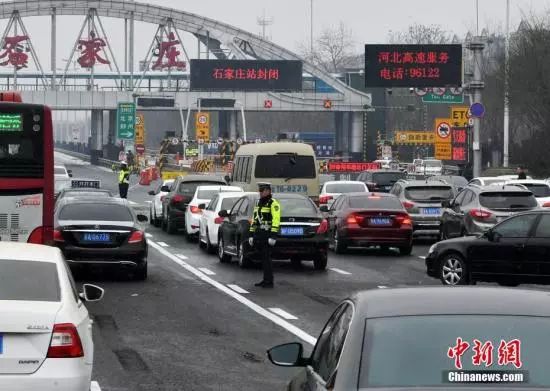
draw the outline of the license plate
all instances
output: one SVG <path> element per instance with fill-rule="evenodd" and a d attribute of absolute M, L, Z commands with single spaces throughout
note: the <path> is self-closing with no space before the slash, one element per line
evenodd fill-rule
<path fill-rule="evenodd" d="M 111 241 L 110 236 L 109 234 L 105 233 L 87 233 L 83 234 L 83 241 L 93 243 L 104 243 L 109 242 Z"/>
<path fill-rule="evenodd" d="M 392 220 L 389 218 L 371 218 L 369 221 L 370 225 L 375 226 L 387 226 L 392 225 Z"/>
<path fill-rule="evenodd" d="M 71 183 L 71 187 L 74 188 L 92 188 L 99 189 L 100 187 L 100 181 L 98 180 L 72 180 Z"/>
<path fill-rule="evenodd" d="M 422 214 L 425 215 L 440 215 L 441 213 L 441 209 L 439 208 L 422 208 Z"/>
<path fill-rule="evenodd" d="M 304 230 L 303 227 L 282 227 L 281 230 L 281 235 L 286 236 L 300 236 L 304 234 Z"/>

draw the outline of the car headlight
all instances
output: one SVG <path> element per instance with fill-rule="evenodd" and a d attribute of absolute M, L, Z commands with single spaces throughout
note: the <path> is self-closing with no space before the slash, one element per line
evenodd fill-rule
<path fill-rule="evenodd" d="M 429 249 L 428 254 L 432 254 L 435 250 L 437 246 L 437 244 L 432 245 Z"/>

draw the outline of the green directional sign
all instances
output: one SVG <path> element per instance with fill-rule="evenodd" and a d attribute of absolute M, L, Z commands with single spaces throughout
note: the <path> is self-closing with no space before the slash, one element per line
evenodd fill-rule
<path fill-rule="evenodd" d="M 134 140 L 135 135 L 135 131 L 136 111 L 135 104 L 131 102 L 124 102 L 118 104 L 117 113 L 117 138 L 123 140 Z"/>
<path fill-rule="evenodd" d="M 464 98 L 462 94 L 456 95 L 450 94 L 438 95 L 433 93 L 429 93 L 422 97 L 423 103 L 432 103 L 455 104 L 461 104 L 464 102 Z"/>

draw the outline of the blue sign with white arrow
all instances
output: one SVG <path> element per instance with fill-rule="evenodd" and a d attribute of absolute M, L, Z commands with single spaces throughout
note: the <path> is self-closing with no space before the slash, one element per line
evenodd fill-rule
<path fill-rule="evenodd" d="M 470 111 L 470 115 L 471 117 L 480 118 L 484 116 L 485 112 L 485 107 L 480 103 L 475 103 L 471 105 L 469 111 Z"/>

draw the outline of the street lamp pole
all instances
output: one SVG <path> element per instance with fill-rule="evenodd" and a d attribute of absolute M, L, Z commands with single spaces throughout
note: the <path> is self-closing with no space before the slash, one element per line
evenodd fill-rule
<path fill-rule="evenodd" d="M 313 40 L 314 42 L 313 33 L 313 18 L 314 20 L 313 13 L 313 0 L 310 0 L 310 53 L 312 57 L 313 55 Z"/>
<path fill-rule="evenodd" d="M 505 49 L 505 80 L 504 99 L 504 103 L 503 144 L 503 166 L 508 168 L 509 164 L 509 65 L 510 35 L 510 0 L 507 0 L 506 9 L 506 26 Z"/>

